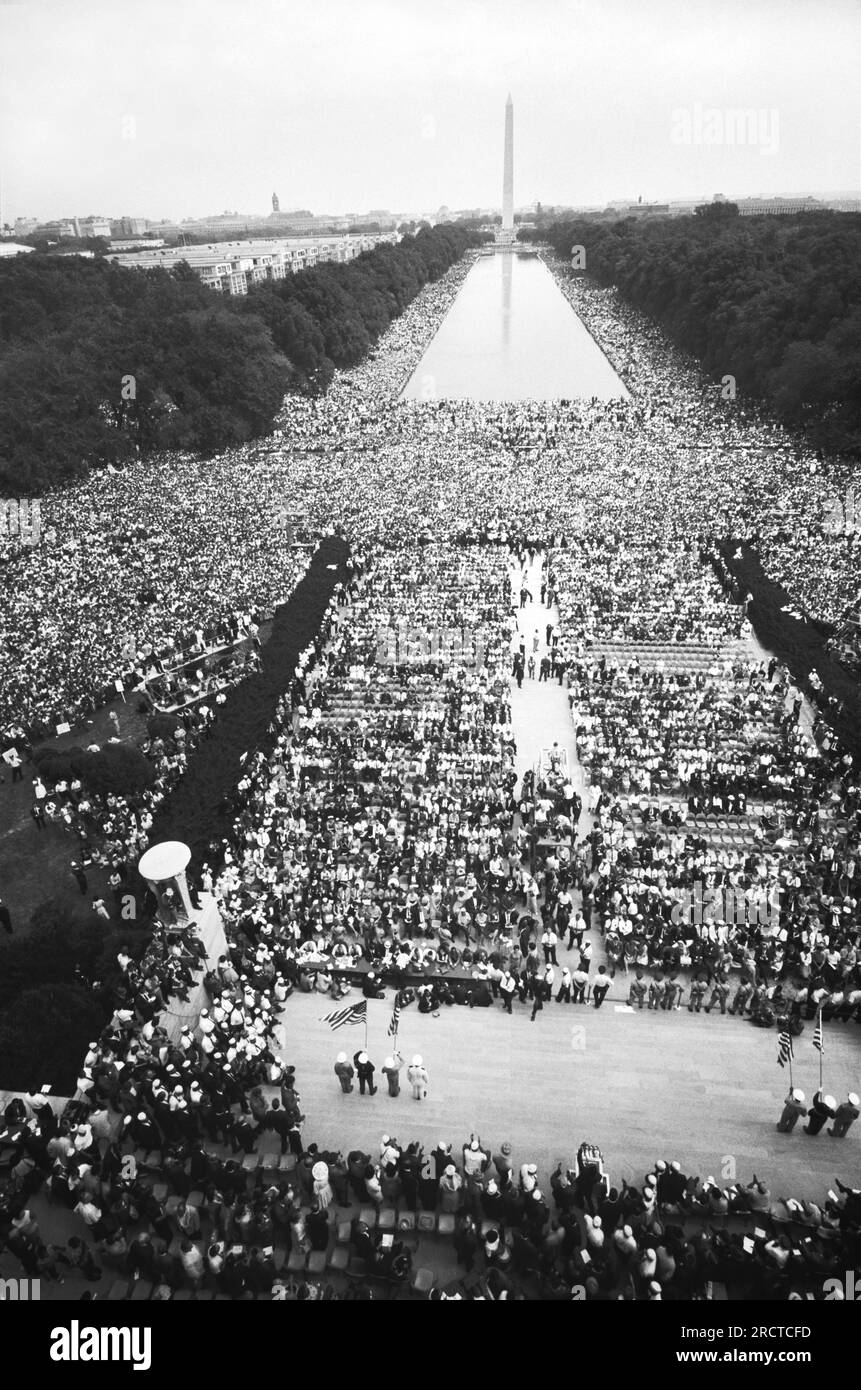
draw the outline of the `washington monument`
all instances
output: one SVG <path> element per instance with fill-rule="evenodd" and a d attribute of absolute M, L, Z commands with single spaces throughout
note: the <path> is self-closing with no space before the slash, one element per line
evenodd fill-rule
<path fill-rule="evenodd" d="M 513 106 L 512 99 L 509 92 L 505 107 L 505 127 L 502 215 L 502 232 L 513 232 Z"/>

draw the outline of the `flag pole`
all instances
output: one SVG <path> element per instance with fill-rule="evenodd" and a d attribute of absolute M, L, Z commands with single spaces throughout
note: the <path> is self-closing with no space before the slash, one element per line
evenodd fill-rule
<path fill-rule="evenodd" d="M 818 1021 L 818 1029 L 820 1041 L 819 1052 L 819 1086 L 820 1092 L 823 1088 L 823 1066 L 824 1044 L 824 1038 L 822 1028 L 822 1009 L 820 1005 Z"/>

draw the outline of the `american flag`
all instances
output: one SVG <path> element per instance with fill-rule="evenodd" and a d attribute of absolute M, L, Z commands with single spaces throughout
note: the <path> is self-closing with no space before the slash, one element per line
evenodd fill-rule
<path fill-rule="evenodd" d="M 401 1011 L 400 998 L 396 998 L 391 1019 L 388 1028 L 388 1036 L 397 1036 Z"/>
<path fill-rule="evenodd" d="M 353 1025 L 365 1022 L 367 1007 L 367 1000 L 362 1000 L 325 1016 L 321 1021 L 327 1022 L 333 1031 L 345 1025 Z"/>
<path fill-rule="evenodd" d="M 779 1035 L 779 1048 L 778 1063 L 781 1067 L 785 1066 L 787 1062 L 791 1061 L 794 1055 L 792 1038 L 789 1030 L 782 1030 Z"/>
<path fill-rule="evenodd" d="M 822 1025 L 822 1013 L 820 1009 L 817 1017 L 812 1040 L 815 1048 L 824 1056 L 823 1030 Z"/>

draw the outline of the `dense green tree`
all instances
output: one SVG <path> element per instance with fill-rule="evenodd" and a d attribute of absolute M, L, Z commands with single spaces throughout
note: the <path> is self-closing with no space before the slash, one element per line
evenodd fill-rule
<path fill-rule="evenodd" d="M 78 972 L 87 977 L 91 976 L 102 954 L 107 933 L 103 922 L 94 918 L 88 906 L 70 908 L 52 898 L 37 908 L 31 919 L 31 930 L 25 935 L 15 937 L 3 942 L 0 952 L 0 1012 L 4 1012 L 10 1003 L 24 988 L 49 983 L 73 982 Z"/>
<path fill-rule="evenodd" d="M 76 1088 L 77 1071 L 88 1044 L 106 1024 L 104 1010 L 90 991 L 77 985 L 52 983 L 25 990 L 4 1012 L 0 1020 L 0 1089 L 36 1092 L 44 1085 L 50 1085 L 56 1094 L 72 1095 Z"/>
<path fill-rule="evenodd" d="M 102 795 L 115 794 L 138 794 L 150 787 L 155 779 L 154 766 L 137 747 L 131 744 L 107 743 L 100 750 L 91 752 L 76 748 L 59 749 L 46 745 L 34 752 L 34 761 L 41 776 L 51 782 L 78 776 L 89 791 Z"/>
<path fill-rule="evenodd" d="M 694 215 L 713 222 L 719 222 L 739 216 L 739 208 L 736 203 L 726 201 L 722 202 L 711 202 L 697 206 L 694 210 Z"/>
<path fill-rule="evenodd" d="M 483 238 L 465 228 L 447 224 L 374 248 L 347 264 L 325 263 L 281 280 L 254 286 L 247 296 L 215 296 L 184 261 L 172 269 L 136 270 L 116 262 L 37 254 L 0 261 L 0 488 L 24 494 L 73 477 L 94 464 L 117 462 L 169 447 L 212 453 L 270 431 L 287 390 L 318 393 L 326 390 L 336 367 L 354 366 L 429 280 L 436 279 Z"/>
<path fill-rule="evenodd" d="M 823 211 L 784 217 L 738 217 L 733 204 L 707 204 L 692 217 L 643 221 L 630 218 L 611 223 L 575 217 L 522 236 L 551 242 L 558 254 L 568 259 L 573 245 L 585 246 L 587 272 L 603 285 L 615 284 L 624 298 L 662 324 L 671 339 L 717 377 L 731 372 L 743 393 L 763 399 L 788 425 L 803 427 L 818 445 L 861 453 L 861 215 Z"/>

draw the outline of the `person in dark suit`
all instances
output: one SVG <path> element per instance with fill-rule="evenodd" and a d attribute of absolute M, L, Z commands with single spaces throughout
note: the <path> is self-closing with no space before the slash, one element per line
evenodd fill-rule
<path fill-rule="evenodd" d="M 836 1107 L 834 1122 L 828 1133 L 834 1137 L 846 1137 L 849 1129 L 859 1117 L 859 1096 L 855 1093 L 850 1093 L 845 1101 Z"/>
<path fill-rule="evenodd" d="M 148 1151 L 161 1149 L 162 1142 L 160 1132 L 145 1111 L 139 1111 L 135 1117 L 128 1118 L 128 1131 L 129 1135 L 136 1146 Z"/>
<path fill-rule="evenodd" d="M 73 861 L 70 866 L 71 871 L 77 882 L 82 896 L 87 894 L 88 890 L 88 881 L 85 872 L 77 862 Z"/>
<path fill-rule="evenodd" d="M 377 1089 L 373 1081 L 375 1069 L 366 1052 L 360 1050 L 353 1056 L 361 1095 L 365 1094 L 367 1085 L 369 1094 L 373 1097 Z"/>
<path fill-rule="evenodd" d="M 293 1126 L 290 1118 L 285 1111 L 281 1108 L 280 1103 L 277 1099 L 273 1099 L 267 1118 L 267 1127 L 279 1137 L 281 1145 L 281 1153 L 286 1154 L 290 1132 Z"/>
<path fill-rule="evenodd" d="M 833 1097 L 826 1096 L 820 1088 L 815 1094 L 809 1111 L 808 1122 L 804 1129 L 804 1133 L 811 1135 L 817 1135 L 824 1126 L 827 1120 L 835 1118 L 836 1110 L 836 1103 Z"/>
<path fill-rule="evenodd" d="M 353 1083 L 354 1069 L 348 1062 L 346 1053 L 339 1053 L 334 1068 L 335 1073 L 339 1080 L 341 1088 L 344 1093 L 350 1093 L 353 1089 Z"/>
<path fill-rule="evenodd" d="M 789 1133 L 793 1130 L 798 1119 L 807 1115 L 808 1111 L 805 1105 L 805 1096 L 803 1091 L 796 1089 L 791 1089 L 788 1094 L 779 1120 L 776 1127 L 780 1132 Z"/>

